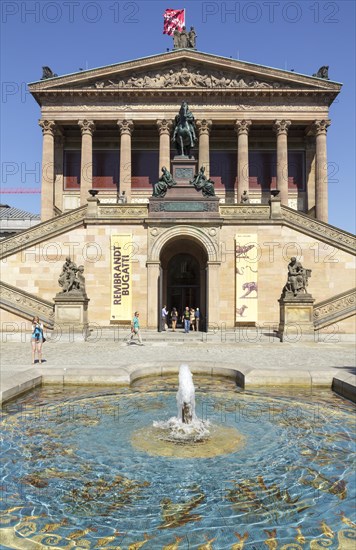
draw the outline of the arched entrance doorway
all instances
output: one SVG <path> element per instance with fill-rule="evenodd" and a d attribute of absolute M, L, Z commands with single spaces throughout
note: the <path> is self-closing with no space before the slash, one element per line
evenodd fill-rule
<path fill-rule="evenodd" d="M 204 330 L 205 326 L 204 320 L 207 313 L 207 301 L 206 294 L 207 290 L 206 279 L 208 257 L 202 245 L 193 240 L 185 238 L 175 238 L 167 243 L 162 249 L 160 257 L 161 270 L 160 277 L 160 309 L 165 304 L 170 312 L 174 306 L 178 309 L 179 315 L 181 316 L 186 305 L 195 309 L 199 307 L 202 316 L 201 329 Z"/>

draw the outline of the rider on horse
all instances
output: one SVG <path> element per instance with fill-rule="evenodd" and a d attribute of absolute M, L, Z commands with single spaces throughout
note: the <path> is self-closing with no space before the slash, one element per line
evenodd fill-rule
<path fill-rule="evenodd" d="M 197 140 L 195 128 L 195 123 L 193 114 L 189 110 L 187 102 L 183 101 L 178 115 L 176 115 L 175 120 L 175 127 L 172 139 L 172 141 L 176 143 L 177 151 L 182 155 L 189 154 L 191 149 L 195 144 Z"/>

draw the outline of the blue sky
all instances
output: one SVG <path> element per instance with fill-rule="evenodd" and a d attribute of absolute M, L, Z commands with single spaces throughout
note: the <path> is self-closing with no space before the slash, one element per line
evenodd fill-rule
<path fill-rule="evenodd" d="M 355 232 L 355 6 L 354 0 L 326 1 L 286 1 L 282 0 L 244 1 L 125 1 L 106 0 L 94 1 L 69 0 L 53 1 L 3 1 L 1 5 L 1 77 L 2 83 L 1 114 L 2 118 L 1 145 L 2 186 L 6 190 L 39 188 L 42 147 L 42 134 L 37 122 L 40 117 L 40 110 L 34 99 L 28 94 L 26 84 L 41 79 L 43 65 L 47 65 L 60 75 L 163 52 L 172 47 L 172 39 L 163 34 L 163 13 L 166 8 L 186 8 L 186 25 L 196 27 L 198 50 L 260 64 L 311 75 L 322 65 L 330 65 L 329 76 L 332 80 L 343 83 L 342 91 L 330 110 L 331 125 L 328 132 L 329 192 L 329 222 L 350 232 Z M 40 194 L 3 194 L 0 201 L 32 212 L 40 212 Z"/>

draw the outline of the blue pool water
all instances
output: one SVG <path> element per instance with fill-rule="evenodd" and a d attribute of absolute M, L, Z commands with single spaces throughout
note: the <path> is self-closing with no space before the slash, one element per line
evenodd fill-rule
<path fill-rule="evenodd" d="M 2 425 L 2 455 L 1 548 L 31 548 L 35 542 L 39 548 L 141 548 L 151 549 L 170 548 L 257 549 L 354 548 L 356 536 L 354 510 L 355 489 L 354 462 L 354 406 L 329 392 L 319 392 L 312 395 L 299 391 L 266 395 L 261 393 L 239 391 L 231 381 L 195 377 L 197 415 L 204 420 L 209 420 L 217 430 L 234 429 L 243 443 L 233 452 L 220 453 L 231 444 L 229 430 L 225 438 L 205 457 L 204 445 L 198 443 L 189 450 L 197 457 L 181 458 L 162 456 L 166 444 L 153 435 L 152 423 L 176 415 L 176 379 L 143 380 L 134 387 L 119 390 L 79 388 L 75 389 L 44 388 L 33 392 L 5 407 Z"/>

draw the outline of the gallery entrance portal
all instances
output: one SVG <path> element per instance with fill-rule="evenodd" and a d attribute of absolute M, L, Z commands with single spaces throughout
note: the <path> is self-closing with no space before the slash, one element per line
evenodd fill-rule
<path fill-rule="evenodd" d="M 170 313 L 174 306 L 178 311 L 180 319 L 186 306 L 196 309 L 198 307 L 201 312 L 201 329 L 204 330 L 206 318 L 207 308 L 206 291 L 207 293 L 206 282 L 207 258 L 205 251 L 200 244 L 195 241 L 187 239 L 180 239 L 168 243 L 161 254 L 160 309 L 165 305 Z"/>
<path fill-rule="evenodd" d="M 167 281 L 167 306 L 170 310 L 175 306 L 181 314 L 186 306 L 193 307 L 201 307 L 200 302 L 200 266 L 198 262 L 191 254 L 178 254 L 171 259 L 168 264 Z"/>

